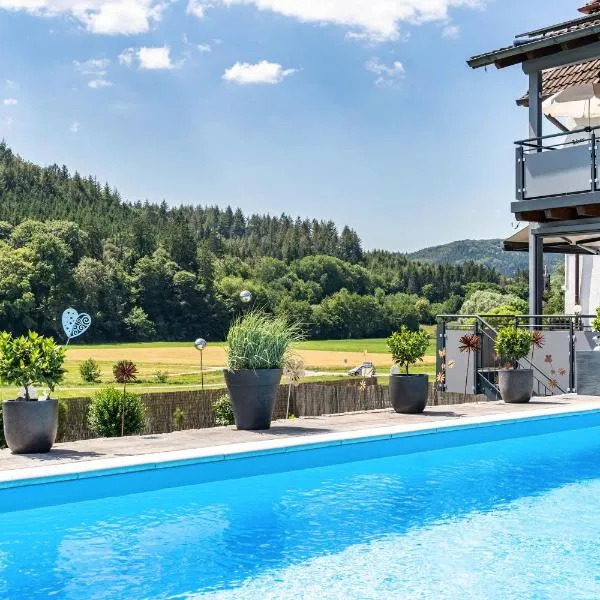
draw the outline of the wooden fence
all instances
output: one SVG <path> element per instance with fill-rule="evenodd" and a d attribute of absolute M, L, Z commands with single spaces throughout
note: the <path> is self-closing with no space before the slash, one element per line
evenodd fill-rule
<path fill-rule="evenodd" d="M 388 387 L 379 385 L 376 380 L 349 379 L 345 381 L 339 381 L 316 383 L 304 383 L 291 388 L 290 401 L 290 414 L 298 417 L 348 413 L 389 408 Z M 183 429 L 201 429 L 216 426 L 212 408 L 213 402 L 227 391 L 220 389 L 205 389 L 207 390 L 177 391 L 146 394 L 141 396 L 146 406 L 147 421 L 145 434 L 167 433 L 178 429 L 174 416 L 177 409 L 183 411 Z M 87 415 L 90 402 L 90 398 L 67 399 L 68 409 L 65 423 L 61 423 L 61 441 L 71 441 L 96 437 L 87 424 Z M 430 383 L 429 406 L 457 404 L 468 402 L 486 401 L 486 397 L 470 396 L 465 397 L 461 394 L 437 392 Z M 279 390 L 278 398 L 274 414 L 275 419 L 285 418 L 289 387 L 283 384 Z"/>

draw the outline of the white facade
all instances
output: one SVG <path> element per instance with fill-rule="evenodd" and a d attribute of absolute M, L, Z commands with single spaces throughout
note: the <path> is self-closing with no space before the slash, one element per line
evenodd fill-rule
<path fill-rule="evenodd" d="M 580 255 L 579 260 L 579 303 L 582 308 L 582 314 L 587 315 L 595 315 L 597 310 L 600 305 L 600 256 L 584 255 Z M 566 285 L 565 296 L 565 314 L 574 314 L 574 308 L 576 304 L 576 256 L 572 255 L 567 255 L 565 261 L 565 281 Z"/>

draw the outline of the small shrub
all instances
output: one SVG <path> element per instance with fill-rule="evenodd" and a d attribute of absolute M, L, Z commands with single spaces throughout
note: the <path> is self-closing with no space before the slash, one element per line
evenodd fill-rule
<path fill-rule="evenodd" d="M 416 364 L 418 362 L 422 362 L 428 348 L 430 337 L 424 330 L 414 331 L 410 331 L 406 326 L 402 326 L 400 331 L 393 333 L 387 340 L 387 345 L 392 355 L 394 363 L 401 367 L 405 368 L 406 375 L 409 373 L 409 367 Z"/>
<path fill-rule="evenodd" d="M 163 384 L 167 383 L 167 382 L 169 378 L 169 373 L 166 371 L 157 370 L 154 374 L 154 379 L 156 383 Z"/>
<path fill-rule="evenodd" d="M 107 387 L 96 393 L 91 402 L 88 415 L 88 425 L 95 433 L 103 437 L 119 437 L 123 430 L 123 435 L 133 435 L 140 434 L 145 428 L 145 407 L 139 396 L 132 393 L 125 393 L 113 387 Z"/>
<path fill-rule="evenodd" d="M 495 346 L 496 353 L 500 359 L 508 365 L 518 368 L 518 362 L 529 355 L 533 342 L 533 334 L 527 330 L 513 326 L 500 329 L 496 337 Z"/>
<path fill-rule="evenodd" d="M 227 394 L 222 394 L 213 404 L 213 410 L 215 417 L 215 423 L 220 426 L 226 426 L 233 425 L 235 422 L 233 410 L 230 396 Z"/>
<path fill-rule="evenodd" d="M 79 368 L 81 378 L 84 383 L 100 383 L 101 379 L 101 372 L 98 364 L 93 358 L 89 358 L 82 362 Z"/>
<path fill-rule="evenodd" d="M 173 416 L 173 420 L 175 427 L 175 429 L 179 430 L 183 429 L 185 417 L 185 413 L 182 409 L 178 407 L 175 411 Z"/>

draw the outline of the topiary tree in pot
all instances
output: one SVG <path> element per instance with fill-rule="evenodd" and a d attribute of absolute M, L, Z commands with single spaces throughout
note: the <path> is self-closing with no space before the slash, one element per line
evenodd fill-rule
<path fill-rule="evenodd" d="M 252 311 L 234 321 L 227 335 L 227 345 L 228 363 L 224 373 L 232 403 L 236 427 L 242 430 L 262 430 L 270 428 L 271 420 L 284 367 L 291 355 L 291 345 L 302 338 L 299 326 L 279 317 L 274 317 L 259 311 Z"/>
<path fill-rule="evenodd" d="M 519 361 L 527 357 L 531 351 L 534 340 L 533 332 L 513 326 L 500 329 L 497 334 L 495 344 L 495 351 L 505 368 L 499 370 L 498 384 L 502 398 L 506 403 L 528 403 L 533 395 L 533 370 L 520 368 Z"/>
<path fill-rule="evenodd" d="M 0 335 L 0 381 L 7 384 L 21 386 L 24 391 L 24 399 L 5 401 L 3 406 L 4 431 L 7 444 L 13 453 L 44 453 L 50 450 L 56 439 L 58 426 L 59 408 L 57 400 L 48 398 L 38 401 L 31 395 L 32 387 L 36 384 L 47 386 L 51 394 L 62 380 L 65 372 L 64 368 L 65 352 L 63 348 L 55 343 L 53 338 L 43 336 L 31 331 L 25 336 L 15 337 L 5 332 Z"/>
<path fill-rule="evenodd" d="M 387 340 L 387 344 L 392 356 L 395 365 L 406 372 L 402 373 L 391 373 L 389 387 L 390 401 L 396 413 L 415 414 L 422 413 L 427 405 L 428 393 L 428 376 L 424 374 L 409 374 L 409 368 L 423 360 L 429 345 L 430 337 L 424 330 L 410 331 L 405 325 L 400 330 L 392 334 Z"/>

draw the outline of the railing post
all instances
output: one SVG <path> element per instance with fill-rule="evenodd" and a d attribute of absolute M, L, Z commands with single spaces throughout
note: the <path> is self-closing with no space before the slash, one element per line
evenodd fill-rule
<path fill-rule="evenodd" d="M 480 342 L 474 354 L 473 367 L 473 392 L 476 396 L 479 392 L 479 380 L 478 376 L 481 363 L 481 353 L 482 349 L 480 329 L 480 325 L 477 319 L 474 326 L 474 334 Z"/>
<path fill-rule="evenodd" d="M 591 176 L 590 181 L 591 187 L 591 191 L 594 192 L 597 190 L 597 185 L 596 162 L 596 138 L 595 131 L 592 131 L 591 136 Z"/>
<path fill-rule="evenodd" d="M 526 193 L 525 184 L 525 155 L 523 146 L 517 146 L 516 151 L 516 198 L 521 201 L 525 200 L 525 191 Z"/>
<path fill-rule="evenodd" d="M 447 388 L 446 383 L 447 371 L 446 367 L 447 363 L 446 330 L 446 319 L 442 318 L 438 326 L 437 332 L 438 336 L 436 346 L 437 350 L 436 363 L 436 384 L 439 391 L 445 392 Z M 443 379 L 437 379 L 437 376 L 441 373 L 443 374 Z"/>
<path fill-rule="evenodd" d="M 575 345 L 574 328 L 573 321 L 572 317 L 569 321 L 569 387 L 568 392 L 575 392 Z"/>

